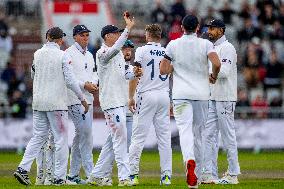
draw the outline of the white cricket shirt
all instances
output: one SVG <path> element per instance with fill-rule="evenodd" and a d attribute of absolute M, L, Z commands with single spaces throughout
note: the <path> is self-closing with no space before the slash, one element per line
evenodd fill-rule
<path fill-rule="evenodd" d="M 215 52 L 213 44 L 210 41 L 197 37 L 196 34 L 192 34 L 188 35 L 183 35 L 182 37 L 172 41 L 167 45 L 166 50 L 166 54 L 171 60 L 174 69 L 173 74 L 173 87 L 172 92 L 173 100 L 180 100 L 184 99 L 193 100 L 209 100 L 210 96 L 209 81 L 209 72 L 208 59 L 207 55 L 212 52 Z"/>
<path fill-rule="evenodd" d="M 237 60 L 237 56 L 236 51 L 233 45 L 229 42 L 226 39 L 225 35 L 224 35 L 220 38 L 214 43 L 215 49 L 219 57 L 221 64 L 221 68 L 216 83 L 210 86 L 211 88 L 211 95 L 210 99 L 212 100 L 219 101 L 236 101 L 237 99 L 237 64 L 236 66 Z"/>
<path fill-rule="evenodd" d="M 169 91 L 169 76 L 167 75 L 160 75 L 160 62 L 163 58 L 165 54 L 165 48 L 161 46 L 161 44 L 160 43 L 148 42 L 147 44 L 141 47 L 137 48 L 136 52 L 135 53 L 135 58 L 134 62 L 137 62 L 141 64 L 143 71 L 143 75 L 140 77 L 136 92 L 137 91 L 139 93 L 151 90 L 164 90 Z"/>

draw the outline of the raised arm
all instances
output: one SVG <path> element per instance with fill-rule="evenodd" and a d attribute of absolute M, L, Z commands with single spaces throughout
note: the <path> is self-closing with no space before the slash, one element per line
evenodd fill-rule
<path fill-rule="evenodd" d="M 128 17 L 124 14 L 124 18 L 126 25 L 126 27 L 123 32 L 113 46 L 107 49 L 103 52 L 100 54 L 99 55 L 99 59 L 103 62 L 101 63 L 105 63 L 109 62 L 109 60 L 119 53 L 121 49 L 128 37 L 129 33 L 131 29 L 134 25 L 135 23 L 134 18 L 130 19 L 132 18 Z"/>

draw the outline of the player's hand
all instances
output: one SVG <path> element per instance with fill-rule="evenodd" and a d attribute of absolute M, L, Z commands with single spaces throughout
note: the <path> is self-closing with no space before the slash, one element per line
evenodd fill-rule
<path fill-rule="evenodd" d="M 98 89 L 97 85 L 94 84 L 88 81 L 86 83 L 85 81 L 84 88 L 84 89 L 88 91 L 90 93 L 94 94 Z"/>
<path fill-rule="evenodd" d="M 136 109 L 135 101 L 132 97 L 132 99 L 129 99 L 128 104 L 129 110 L 133 113 L 134 113 Z"/>
<path fill-rule="evenodd" d="M 210 74 L 209 77 L 209 81 L 211 84 L 215 84 L 217 79 L 217 76 L 214 77 L 213 74 Z"/>
<path fill-rule="evenodd" d="M 85 108 L 84 113 L 85 114 L 88 112 L 89 108 L 89 106 L 86 100 L 84 99 L 85 100 L 81 101 L 81 103 L 84 107 Z"/>
<path fill-rule="evenodd" d="M 125 11 L 123 14 L 124 19 L 126 24 L 126 28 L 129 30 L 134 26 L 135 22 L 134 17 L 131 17 L 131 16 L 128 11 Z"/>
<path fill-rule="evenodd" d="M 135 66 L 134 65 L 133 70 L 135 77 L 141 77 L 143 73 L 143 69 L 141 67 Z"/>

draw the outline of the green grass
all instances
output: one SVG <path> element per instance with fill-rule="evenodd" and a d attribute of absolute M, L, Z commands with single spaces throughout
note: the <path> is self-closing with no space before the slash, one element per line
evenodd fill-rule
<path fill-rule="evenodd" d="M 242 173 L 239 177 L 240 185 L 202 185 L 198 187 L 202 189 L 211 188 L 251 189 L 268 188 L 284 188 L 284 152 L 265 152 L 258 154 L 253 154 L 250 152 L 239 152 L 239 159 Z M 177 151 L 173 151 L 173 171 L 172 184 L 170 187 L 160 186 L 159 183 L 160 176 L 159 161 L 159 154 L 155 151 L 147 151 L 143 153 L 141 162 L 140 185 L 133 188 L 145 188 L 187 188 L 185 181 L 184 170 L 181 153 Z M 4 152 L 0 152 L 0 189 L 21 188 L 26 188 L 25 186 L 19 184 L 14 178 L 12 174 L 21 160 L 22 156 L 12 153 Z M 220 153 L 219 158 L 219 173 L 222 174 L 227 168 L 226 154 Z M 63 188 L 95 188 L 95 186 L 60 186 Z M 34 163 L 30 175 L 30 176 L 34 184 L 36 171 L 35 169 L 35 165 Z M 115 167 L 113 179 L 115 189 L 117 184 L 117 170 Z M 55 186 L 29 186 L 29 188 L 59 188 Z M 94 162 L 97 160 L 98 156 L 97 150 L 94 154 Z M 99 187 L 102 188 L 113 188 L 111 187 Z"/>

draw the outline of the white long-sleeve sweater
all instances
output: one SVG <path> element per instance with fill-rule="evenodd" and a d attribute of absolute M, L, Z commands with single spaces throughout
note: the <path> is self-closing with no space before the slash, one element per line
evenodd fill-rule
<path fill-rule="evenodd" d="M 121 51 L 121 49 L 127 38 L 129 32 L 127 28 L 124 31 L 116 42 L 111 48 L 104 44 L 103 43 L 101 48 L 97 51 L 96 60 L 98 66 L 99 86 L 99 97 L 101 108 L 104 110 L 125 106 L 127 105 L 128 97 L 128 89 L 127 85 L 125 65 L 126 65 L 123 54 Z"/>
<path fill-rule="evenodd" d="M 92 55 L 89 51 L 82 51 L 82 50 L 78 43 L 74 43 L 73 45 L 68 48 L 65 52 L 64 56 L 63 61 L 71 65 L 73 70 L 73 72 L 77 80 L 79 81 L 80 87 L 84 94 L 88 103 L 89 104 L 93 104 L 93 99 L 94 101 L 93 95 L 83 88 L 86 81 L 96 84 L 98 83 L 98 78 L 97 74 L 95 70 L 95 64 L 94 59 Z M 77 104 L 81 104 L 80 100 L 77 97 L 73 91 L 69 90 L 68 91 L 68 106 L 74 105 Z"/>
<path fill-rule="evenodd" d="M 70 71 L 70 66 L 62 61 L 64 52 L 60 50 L 60 48 L 58 44 L 52 42 L 48 42 L 48 43 L 34 53 L 34 58 L 32 67 L 33 89 L 33 105 L 32 103 L 33 110 L 42 111 L 46 111 L 67 110 L 67 87 L 71 88 L 76 94 L 78 99 L 83 100 L 83 94 L 80 88 L 78 83 Z"/>

